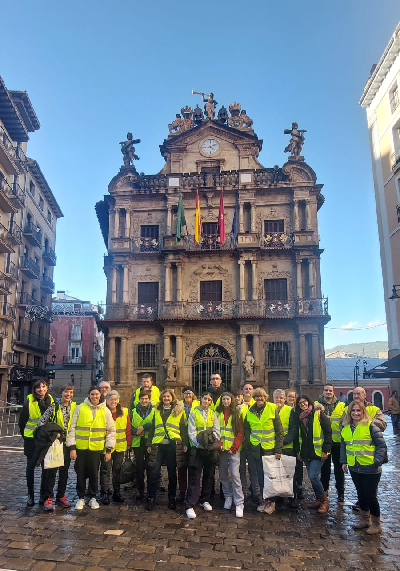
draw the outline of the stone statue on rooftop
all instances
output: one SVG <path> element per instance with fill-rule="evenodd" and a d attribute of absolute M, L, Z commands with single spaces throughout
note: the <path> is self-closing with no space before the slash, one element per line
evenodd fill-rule
<path fill-rule="evenodd" d="M 215 118 L 215 109 L 216 105 L 218 105 L 217 101 L 214 99 L 214 95 L 211 91 L 210 93 L 206 95 L 205 93 L 192 91 L 192 95 L 197 94 L 202 96 L 202 99 L 205 104 L 204 107 L 205 114 L 207 119 L 212 120 Z"/>
<path fill-rule="evenodd" d="M 304 160 L 300 157 L 305 138 L 304 133 L 308 131 L 304 130 L 299 130 L 297 122 L 292 122 L 292 129 L 285 129 L 283 134 L 290 134 L 291 136 L 289 143 L 284 150 L 285 153 L 290 151 L 292 160 Z"/>
<path fill-rule="evenodd" d="M 171 352 L 171 354 L 163 359 L 163 367 L 165 368 L 167 375 L 167 382 L 170 381 L 176 381 L 177 365 L 177 360 L 173 352 Z"/>
<path fill-rule="evenodd" d="M 254 370 L 255 360 L 251 352 L 252 351 L 247 351 L 247 352 L 243 361 L 243 366 L 246 378 L 246 380 L 253 379 L 254 379 Z"/>
<path fill-rule="evenodd" d="M 140 160 L 138 156 L 135 153 L 135 149 L 134 144 L 138 144 L 142 141 L 139 139 L 133 139 L 132 133 L 128 132 L 127 135 L 127 140 L 123 142 L 120 142 L 121 147 L 121 151 L 123 155 L 124 166 L 128 167 L 134 164 L 134 160 Z"/>

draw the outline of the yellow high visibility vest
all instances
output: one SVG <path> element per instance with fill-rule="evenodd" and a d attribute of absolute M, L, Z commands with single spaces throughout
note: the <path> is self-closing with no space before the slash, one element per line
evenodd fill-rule
<path fill-rule="evenodd" d="M 132 416 L 132 426 L 135 428 L 142 426 L 144 427 L 145 435 L 144 437 L 134 436 L 132 440 L 132 448 L 139 447 L 142 440 L 147 436 L 152 424 L 154 415 L 154 409 L 152 409 L 149 415 L 144 419 L 138 414 L 135 407 Z"/>
<path fill-rule="evenodd" d="M 190 412 L 191 412 L 195 409 L 193 408 L 199 407 L 201 403 L 197 400 L 193 400 L 192 403 L 191 408 L 189 412 L 189 415 L 186 415 L 186 410 L 184 409 L 185 420 L 185 424 L 188 425 Z M 182 399 L 182 403 L 185 407 L 185 404 L 183 400 Z"/>
<path fill-rule="evenodd" d="M 335 407 L 330 418 L 331 425 L 332 431 L 332 438 L 334 443 L 340 443 L 341 439 L 340 421 L 343 415 L 345 407 L 345 403 L 341 402 L 338 402 Z"/>
<path fill-rule="evenodd" d="M 287 405 L 283 405 L 283 406 L 279 412 L 280 419 L 283 427 L 283 432 L 284 436 L 286 436 L 288 432 L 290 417 L 291 411 L 292 411 L 291 407 Z M 293 447 L 293 442 L 290 442 L 292 443 L 283 446 L 283 449 L 292 449 Z"/>
<path fill-rule="evenodd" d="M 95 418 L 93 419 L 91 407 L 88 404 L 84 403 L 81 405 L 77 421 L 76 430 L 76 448 L 82 450 L 103 451 L 105 447 L 106 433 L 106 414 L 105 407 L 96 410 Z"/>
<path fill-rule="evenodd" d="M 342 429 L 341 434 L 346 445 L 346 450 L 347 464 L 350 466 L 354 466 L 356 462 L 361 465 L 370 465 L 374 463 L 374 455 L 375 447 L 372 442 L 370 431 L 371 420 L 368 423 L 358 424 L 353 433 L 349 425 L 347 425 Z"/>
<path fill-rule="evenodd" d="M 255 414 L 248 410 L 246 417 L 251 429 L 250 442 L 255 446 L 260 445 L 264 449 L 273 449 L 275 446 L 275 430 L 273 422 L 275 416 L 276 408 L 277 408 L 275 404 L 267 402 L 260 418 L 258 418 Z"/>
<path fill-rule="evenodd" d="M 243 419 L 243 421 L 246 416 L 249 409 L 249 408 L 255 404 L 255 399 L 251 398 L 248 404 L 244 403 L 243 403 L 241 411 L 241 414 Z"/>
<path fill-rule="evenodd" d="M 71 402 L 70 405 L 70 415 L 68 424 L 67 429 L 67 437 L 71 424 L 73 415 L 76 408 L 77 404 L 76 402 Z M 56 413 L 57 424 L 61 426 L 64 430 L 64 418 L 60 407 L 58 407 L 57 414 Z"/>
<path fill-rule="evenodd" d="M 205 421 L 201 413 L 201 407 L 196 407 L 193 412 L 195 417 L 195 422 L 196 430 L 197 434 L 206 430 L 206 428 L 212 428 L 214 424 L 214 412 L 210 407 L 207 412 L 207 421 Z"/>
<path fill-rule="evenodd" d="M 165 423 L 165 427 L 167 431 L 167 435 L 164 428 L 164 424 L 162 419 L 161 412 L 156 408 L 154 413 L 155 419 L 155 429 L 154 436 L 152 440 L 152 444 L 158 444 L 162 443 L 164 439 L 174 439 L 181 440 L 180 428 L 179 426 L 184 410 L 176 416 L 170 413 Z"/>
<path fill-rule="evenodd" d="M 27 395 L 27 399 L 29 402 L 29 417 L 24 429 L 24 438 L 33 438 L 35 429 L 36 429 L 38 421 L 41 418 L 42 414 L 40 411 L 39 405 L 37 400 L 34 400 L 33 394 Z M 49 394 L 51 405 L 54 401 L 53 398 Z"/>
<path fill-rule="evenodd" d="M 116 429 L 116 445 L 114 450 L 118 452 L 123 452 L 127 450 L 127 444 L 126 433 L 128 414 L 128 409 L 124 407 L 122 409 L 123 414 L 117 418 L 114 422 Z"/>
<path fill-rule="evenodd" d="M 211 401 L 210 409 L 214 410 L 214 412 L 219 405 L 221 400 L 221 395 L 217 400 L 215 404 L 212 402 Z"/>
<path fill-rule="evenodd" d="M 150 399 L 152 406 L 156 406 L 159 403 L 160 399 L 160 391 L 157 386 L 153 385 L 151 389 L 151 397 Z M 142 389 L 142 387 L 140 387 L 135 391 L 134 408 L 138 404 L 139 400 L 139 396 Z"/>
<path fill-rule="evenodd" d="M 225 425 L 224 412 L 217 413 L 217 417 L 220 425 L 220 439 L 222 443 L 224 450 L 229 450 L 232 446 L 235 440 L 235 436 L 232 427 L 232 414 Z M 242 446 L 241 444 L 238 450 L 241 450 Z"/>
<path fill-rule="evenodd" d="M 323 433 L 319 417 L 319 411 L 315 411 L 313 421 L 313 444 L 316 455 L 322 457 L 322 447 L 324 439 L 323 437 Z M 301 446 L 302 441 L 300 427 L 299 428 L 299 442 Z"/>

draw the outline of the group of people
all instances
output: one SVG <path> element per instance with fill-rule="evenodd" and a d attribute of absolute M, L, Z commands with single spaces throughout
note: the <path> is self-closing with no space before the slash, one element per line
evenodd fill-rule
<path fill-rule="evenodd" d="M 234 505 L 236 517 L 243 517 L 245 496 L 250 493 L 258 512 L 272 514 L 280 497 L 264 497 L 264 479 L 263 456 L 273 456 L 279 461 L 283 455 L 296 457 L 292 495 L 289 499 L 289 507 L 296 508 L 303 497 L 303 462 L 306 467 L 316 500 L 308 506 L 319 514 L 326 514 L 329 508 L 328 494 L 332 463 L 339 504 L 344 503 L 345 474 L 349 472 L 357 490 L 360 521 L 356 527 L 372 534 L 381 532 L 380 511 L 377 492 L 383 462 L 387 461 L 387 449 L 382 433 L 387 428 L 382 410 L 366 402 L 365 389 L 356 386 L 350 406 L 336 398 L 332 384 L 326 384 L 317 402 L 305 395 L 297 396 L 294 390 L 275 389 L 271 403 L 263 387 L 254 389 L 249 382 L 234 394 L 225 390 L 218 372 L 210 377 L 210 387 L 197 399 L 191 386 L 184 387 L 180 402 L 173 390 L 166 388 L 160 393 L 149 374 L 144 375 L 127 408 L 121 406 L 118 393 L 105 381 L 91 387 L 84 402 L 78 406 L 73 400 L 74 385 L 64 385 L 59 399 L 53 399 L 44 380 L 36 382 L 21 411 L 19 423 L 27 459 L 28 506 L 34 506 L 34 469 L 43 460 L 43 435 L 50 440 L 57 438 L 63 443 L 64 464 L 60 469 L 55 504 L 65 508 L 72 505 L 65 495 L 70 461 L 75 461 L 77 499 L 75 509 L 84 509 L 86 495 L 92 509 L 99 509 L 97 495 L 100 480 L 100 501 L 105 504 L 124 501 L 121 492 L 121 471 L 126 452 L 132 448 L 136 466 L 136 501 L 145 503 L 146 510 L 153 510 L 160 486 L 162 466 L 166 466 L 168 475 L 168 508 L 175 510 L 178 502 L 184 502 L 187 517 L 194 520 L 197 503 L 206 511 L 213 511 L 210 501 L 215 485 L 215 467 L 219 465 L 219 479 L 224 499 L 224 508 L 230 510 Z M 42 470 L 40 497 L 46 511 L 54 510 L 54 491 L 57 468 Z M 247 469 L 249 474 L 250 489 L 247 482 Z"/>

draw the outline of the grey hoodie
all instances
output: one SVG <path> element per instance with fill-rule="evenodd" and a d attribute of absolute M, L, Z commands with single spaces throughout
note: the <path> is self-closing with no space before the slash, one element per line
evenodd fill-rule
<path fill-rule="evenodd" d="M 92 405 L 90 400 L 87 396 L 84 401 L 84 403 L 90 406 L 92 413 L 94 419 L 95 417 L 96 411 L 105 407 L 106 427 L 107 432 L 105 450 L 110 450 L 115 448 L 116 440 L 116 431 L 114 422 L 112 416 L 111 411 L 106 407 L 106 403 L 104 402 L 96 406 Z M 76 427 L 81 405 L 78 405 L 75 410 L 72 420 L 66 444 L 69 447 L 76 448 Z"/>

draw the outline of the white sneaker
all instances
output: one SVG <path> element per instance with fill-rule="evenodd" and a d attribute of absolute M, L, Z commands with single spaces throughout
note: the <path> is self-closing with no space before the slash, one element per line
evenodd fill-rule
<path fill-rule="evenodd" d="M 186 516 L 190 519 L 195 519 L 197 517 L 195 512 L 193 508 L 190 508 L 186 510 Z"/>
<path fill-rule="evenodd" d="M 200 506 L 206 511 L 212 511 L 213 508 L 212 507 L 209 502 L 202 502 L 204 503 L 200 503 Z"/>
<path fill-rule="evenodd" d="M 264 512 L 264 502 L 260 504 L 257 507 L 257 511 L 260 512 Z"/>
<path fill-rule="evenodd" d="M 271 502 L 270 500 L 266 500 L 264 507 L 264 513 L 271 514 L 275 511 L 275 502 Z"/>
<path fill-rule="evenodd" d="M 85 504 L 85 500 L 83 498 L 79 498 L 81 499 L 78 499 L 75 505 L 75 509 L 78 510 L 82 510 L 84 508 Z"/>
<path fill-rule="evenodd" d="M 236 517 L 241 518 L 243 518 L 243 514 L 244 510 L 243 506 L 236 506 Z"/>
<path fill-rule="evenodd" d="M 228 497 L 225 499 L 224 508 L 225 509 L 230 510 L 232 506 L 232 497 Z"/>
<path fill-rule="evenodd" d="M 100 506 L 96 499 L 97 498 L 93 498 L 95 497 L 91 498 L 88 505 L 93 509 L 99 509 Z"/>

